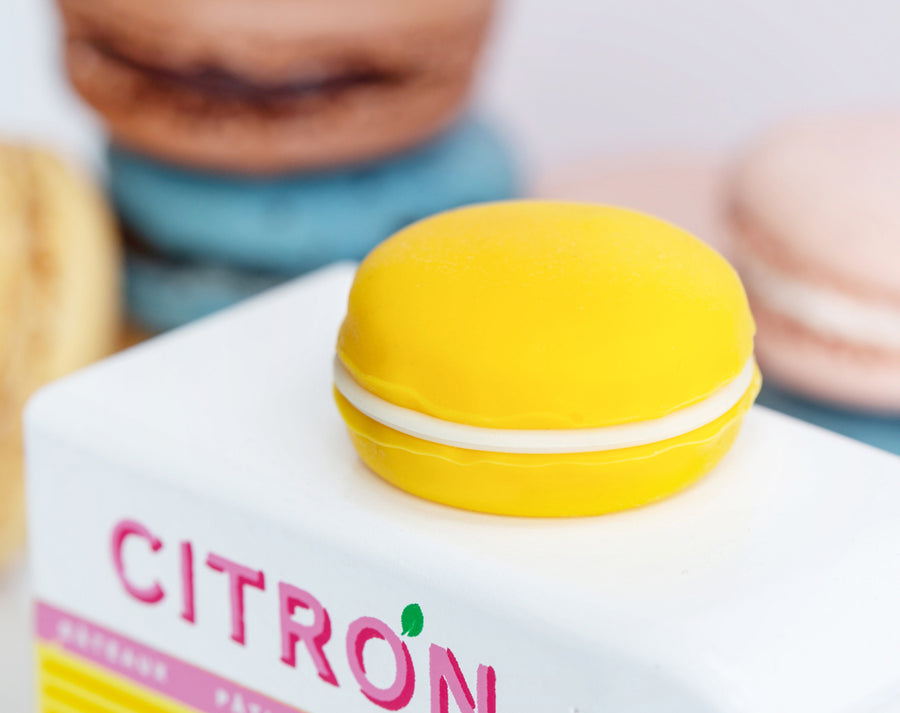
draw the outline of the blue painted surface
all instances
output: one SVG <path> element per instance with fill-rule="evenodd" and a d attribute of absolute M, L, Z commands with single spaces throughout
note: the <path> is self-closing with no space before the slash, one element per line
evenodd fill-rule
<path fill-rule="evenodd" d="M 814 403 L 788 393 L 776 387 L 766 384 L 762 390 L 757 403 L 891 452 L 900 455 L 900 417 L 882 417 L 849 412 L 832 407 Z"/>

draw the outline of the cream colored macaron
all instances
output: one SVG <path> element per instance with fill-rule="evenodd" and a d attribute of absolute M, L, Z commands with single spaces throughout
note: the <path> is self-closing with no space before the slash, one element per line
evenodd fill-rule
<path fill-rule="evenodd" d="M 39 386 L 108 354 L 116 345 L 119 316 L 119 254 L 113 218 L 100 193 L 86 179 L 46 151 L 0 143 L 0 566 L 23 542 L 24 518 L 21 440 L 21 411 L 28 396 Z"/>
<path fill-rule="evenodd" d="M 511 515 L 562 516 L 599 514 L 643 505 L 679 491 L 705 474 L 728 450 L 760 386 L 753 354 L 754 325 L 743 288 L 733 268 L 717 253 L 686 232 L 654 218 L 623 209 L 574 203 L 508 202 L 465 208 L 424 220 L 400 232 L 372 252 L 359 268 L 338 340 L 335 373 L 336 399 L 358 453 L 375 472 L 399 487 L 426 498 L 467 509 Z"/>

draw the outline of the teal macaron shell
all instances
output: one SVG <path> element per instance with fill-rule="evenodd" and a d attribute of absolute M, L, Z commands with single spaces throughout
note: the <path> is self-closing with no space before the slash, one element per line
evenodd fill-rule
<path fill-rule="evenodd" d="M 900 418 L 856 413 L 812 402 L 784 391 L 770 384 L 764 386 L 757 400 L 757 404 L 762 405 L 879 448 L 900 455 Z"/>
<path fill-rule="evenodd" d="M 153 332 L 163 332 L 207 316 L 251 297 L 284 281 L 282 276 L 241 270 L 218 265 L 173 262 L 135 253 L 127 250 L 125 264 L 125 296 L 130 320 L 144 329 Z"/>
<path fill-rule="evenodd" d="M 203 261 L 294 276 L 339 260 L 358 260 L 395 231 L 427 215 L 466 204 L 507 199 L 517 195 L 516 173 L 510 151 L 491 127 L 470 117 L 428 144 L 386 160 L 333 171 L 262 178 L 197 172 L 170 166 L 114 146 L 108 152 L 110 190 L 121 220 L 154 252 L 182 259 Z"/>

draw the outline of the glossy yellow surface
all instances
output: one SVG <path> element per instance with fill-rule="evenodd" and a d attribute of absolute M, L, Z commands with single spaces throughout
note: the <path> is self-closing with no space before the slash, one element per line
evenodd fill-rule
<path fill-rule="evenodd" d="M 467 208 L 439 215 L 403 230 L 374 251 L 359 268 L 338 340 L 338 356 L 358 384 L 381 399 L 438 418 L 484 428 L 547 429 L 593 428 L 654 420 L 700 401 L 737 377 L 752 357 L 754 326 L 744 290 L 734 270 L 721 256 L 690 235 L 657 219 L 618 208 L 563 203 L 513 202 Z M 523 516 L 575 516 L 600 514 L 644 505 L 681 490 L 705 474 L 729 449 L 760 387 L 759 371 L 742 399 L 727 414 L 687 434 L 648 445 L 591 453 L 543 454 L 491 453 L 438 444 L 401 433 L 364 415 L 337 392 L 336 399 L 358 453 L 370 468 L 396 486 L 425 498 L 471 510 Z"/>
<path fill-rule="evenodd" d="M 713 250 L 689 234 L 654 218 L 617 208 L 560 203 L 510 202 L 455 210 L 415 224 L 376 248 L 359 268 L 338 342 L 338 355 L 358 383 L 384 400 L 446 420 L 493 428 L 562 428 L 595 427 L 654 419 L 701 400 L 738 375 L 752 354 L 754 327 L 742 285 L 731 266 Z"/>
<path fill-rule="evenodd" d="M 682 490 L 706 474 L 727 452 L 737 435 L 744 416 L 758 393 L 761 381 L 758 371 L 752 386 L 733 409 L 715 421 L 688 434 L 654 444 L 594 453 L 552 454 L 515 454 L 472 451 L 429 442 L 403 434 L 366 417 L 336 392 L 337 404 L 346 422 L 355 447 L 364 462 L 380 476 L 400 488 L 421 497 L 468 510 L 509 515 L 551 517 L 599 515 L 649 504 Z"/>

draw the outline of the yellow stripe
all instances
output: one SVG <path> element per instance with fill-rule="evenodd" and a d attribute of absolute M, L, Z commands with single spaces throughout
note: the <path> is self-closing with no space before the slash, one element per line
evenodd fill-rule
<path fill-rule="evenodd" d="M 42 697 L 40 704 L 40 709 L 41 713 L 82 713 L 82 712 L 65 704 Z"/>
<path fill-rule="evenodd" d="M 182 705 L 117 675 L 111 674 L 100 667 L 90 664 L 53 646 L 42 644 L 38 647 L 40 700 L 40 713 L 198 713 L 196 709 Z"/>
<path fill-rule="evenodd" d="M 85 695 L 78 691 L 71 691 L 51 685 L 44 685 L 42 689 L 43 696 L 48 700 L 53 702 L 58 705 L 60 704 L 80 713 L 123 713 L 123 709 L 116 709 L 107 707 L 101 703 L 97 703 L 90 694 Z"/>

